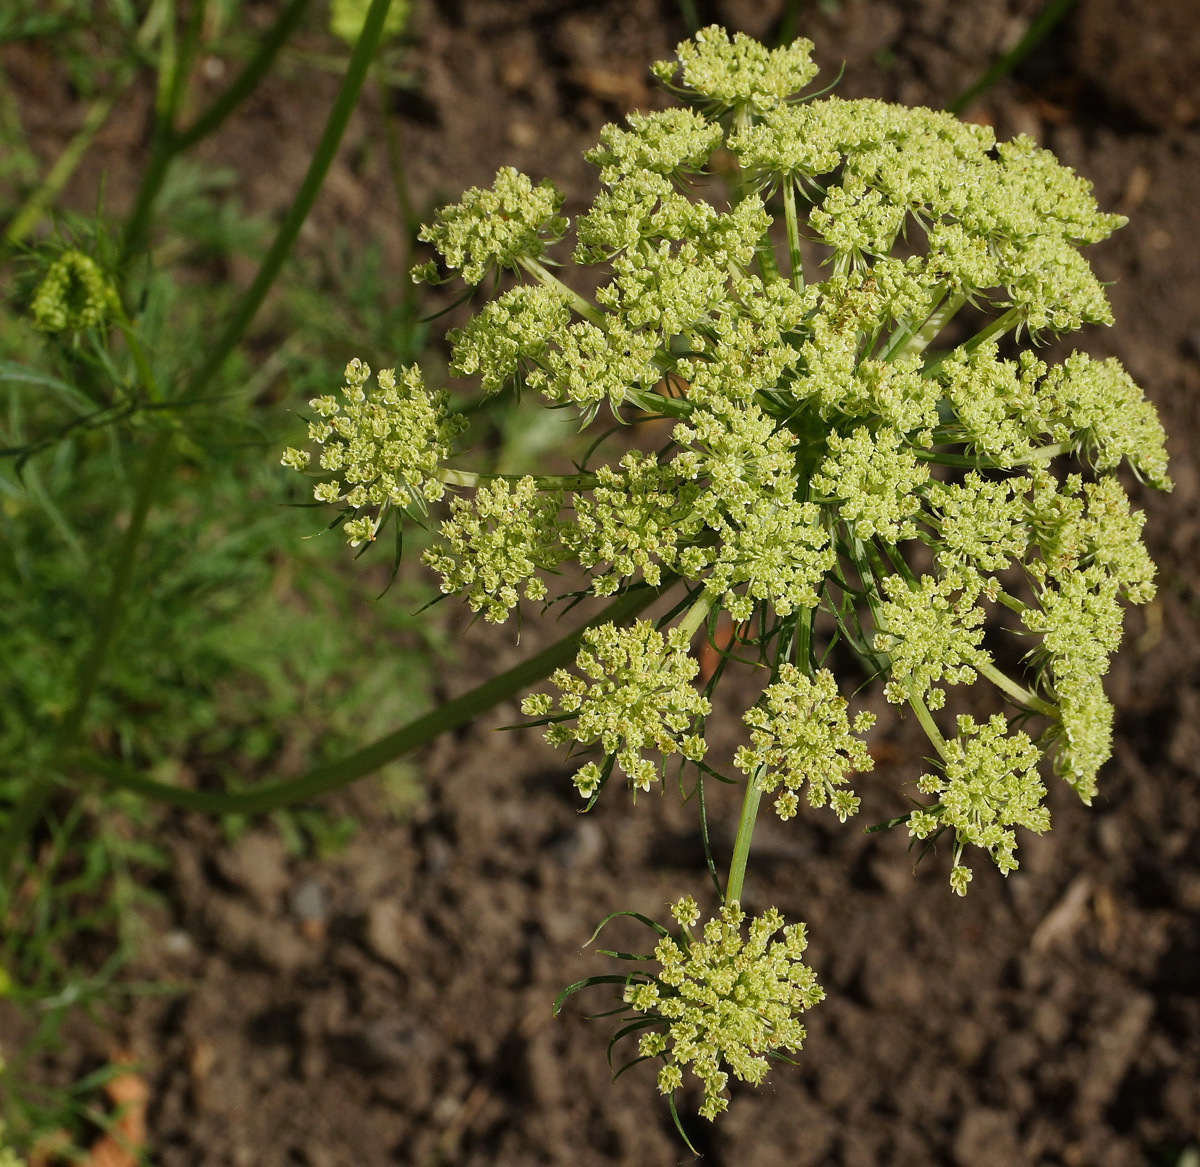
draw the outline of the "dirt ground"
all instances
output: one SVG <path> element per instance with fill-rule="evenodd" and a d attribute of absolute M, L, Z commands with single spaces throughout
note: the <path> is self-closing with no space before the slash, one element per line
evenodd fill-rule
<path fill-rule="evenodd" d="M 1161 571 L 1159 601 L 1133 614 L 1108 686 L 1119 711 L 1116 750 L 1091 810 L 1055 788 L 1051 834 L 1022 841 L 1022 869 L 1005 881 L 981 863 L 965 901 L 948 894 L 943 862 L 913 870 L 902 836 L 865 834 L 828 816 L 761 822 L 744 898 L 753 912 L 772 904 L 811 927 L 811 958 L 829 998 L 813 1011 L 798 1068 L 776 1068 L 764 1089 L 736 1088 L 728 1116 L 688 1127 L 710 1164 L 749 1167 L 1164 1167 L 1200 1136 L 1200 461 L 1200 223 L 1195 210 L 1200 181 L 1200 27 L 1193 0 L 1082 0 L 1063 27 L 972 112 L 1006 134 L 1029 132 L 1094 181 L 1101 205 L 1130 215 L 1130 225 L 1092 255 L 1111 290 L 1118 325 L 1071 340 L 1098 355 L 1118 354 L 1158 406 L 1170 437 L 1174 494 L 1142 493 L 1149 545 Z M 707 883 L 692 810 L 669 798 L 609 799 L 582 818 L 562 760 L 532 735 L 492 732 L 518 716 L 510 705 L 419 758 L 428 800 L 408 823 L 394 824 L 367 785 L 340 797 L 364 824 L 348 850 L 334 861 L 291 863 L 271 830 L 257 828 L 226 852 L 216 826 L 192 815 L 167 818 L 161 836 L 175 863 L 159 886 L 171 906 L 136 975 L 187 982 L 184 994 L 143 1000 L 117 1021 L 116 1041 L 146 1060 L 152 1090 L 150 1159 L 163 1167 L 324 1167 L 671 1164 L 689 1160 L 643 1066 L 609 1085 L 602 1028 L 573 1008 L 554 1021 L 549 1005 L 560 986 L 605 964 L 580 947 L 604 913 L 619 906 L 661 915 L 663 902 Z M 451 0 L 417 5 L 411 61 L 421 85 L 393 94 L 418 205 L 488 180 L 501 163 L 555 178 L 575 211 L 593 190 L 594 172 L 579 156 L 604 124 L 650 98 L 646 68 L 685 34 L 677 6 L 662 0 Z M 846 62 L 838 93 L 937 105 L 953 97 L 1013 40 L 1039 0 L 850 0 L 801 6 L 797 31 L 814 39 L 827 80 Z M 273 82 L 206 151 L 239 167 L 247 206 L 271 212 L 295 190 L 330 96 L 306 80 Z M 370 93 L 306 235 L 335 226 L 400 245 Z M 893 816 L 922 753 L 915 726 L 882 709 L 880 758 L 859 823 Z M 452 696 L 539 646 L 530 624 L 519 650 L 509 629 L 470 629 L 441 683 Z M 99 158 L 116 193 L 139 157 L 147 110 L 131 107 L 106 132 Z M 782 0 L 700 3 L 701 17 L 770 37 L 782 18 Z M 737 807 L 715 798 L 716 846 L 728 850 Z"/>

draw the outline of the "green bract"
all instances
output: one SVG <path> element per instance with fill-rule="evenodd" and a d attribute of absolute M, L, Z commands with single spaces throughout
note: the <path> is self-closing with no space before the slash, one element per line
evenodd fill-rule
<path fill-rule="evenodd" d="M 1110 749 L 1112 713 L 1101 682 L 1121 635 L 1123 605 L 1153 598 L 1153 572 L 1120 473 L 1169 490 L 1162 431 L 1153 408 L 1117 362 L 1075 354 L 1052 366 L 1021 344 L 1111 319 L 1104 290 L 1078 249 L 1108 236 L 1124 220 L 1098 210 L 1087 183 L 1026 138 L 998 144 L 990 131 L 941 113 L 874 102 L 796 96 L 815 74 L 806 40 L 774 51 L 711 27 L 680 46 L 678 60 L 654 67 L 688 107 L 628 118 L 587 155 L 599 168 L 600 190 L 556 261 L 600 267 L 583 279 L 560 281 L 542 260 L 567 229 L 554 188 L 501 169 L 492 190 L 472 190 L 422 235 L 469 285 L 505 271 L 518 277 L 451 335 L 453 373 L 478 377 L 485 394 L 512 391 L 632 427 L 627 440 L 601 439 L 574 473 L 503 478 L 444 464 L 461 424 L 411 371 L 368 401 L 352 377 L 349 408 L 318 398 L 313 436 L 326 444 L 318 496 L 347 503 L 351 538 L 373 538 L 380 507 L 404 508 L 457 491 L 426 562 L 490 621 L 504 621 L 521 599 L 543 601 L 555 572 L 583 572 L 596 597 L 647 587 L 677 597 L 668 617 L 587 631 L 576 664 L 523 704 L 551 741 L 596 751 L 573 775 L 578 792 L 593 800 L 616 770 L 642 791 L 672 768 L 687 790 L 724 766 L 744 774 L 745 799 L 722 906 L 698 941 L 685 932 L 699 909 L 678 907 L 679 943 L 659 927 L 658 973 L 631 973 L 624 1001 L 643 1018 L 640 1055 L 665 1058 L 659 1087 L 670 1094 L 688 1064 L 705 1084 L 704 1115 L 722 1110 L 726 1070 L 757 1083 L 767 1052 L 800 1044 L 795 1015 L 821 996 L 799 958 L 803 939 L 768 911 L 742 942 L 740 901 L 755 814 L 764 791 L 788 819 L 806 802 L 848 818 L 859 806 L 846 775 L 871 771 L 868 713 L 850 719 L 836 677 L 822 665 L 835 641 L 853 652 L 887 701 L 908 707 L 928 736 L 935 765 L 915 784 L 889 793 L 913 838 L 948 837 L 953 890 L 966 891 L 965 847 L 981 848 L 1005 874 L 1017 865 L 1015 828 L 1046 830 L 1043 772 L 1053 769 L 1088 802 Z M 761 665 L 761 694 L 744 716 L 751 744 L 716 760 L 703 739 L 716 674 L 701 693 L 688 643 L 725 611 L 738 629 L 734 650 Z M 996 713 L 980 723 L 942 713 L 949 686 L 989 684 Z M 993 651 L 1007 636 L 1021 667 L 1002 670 Z M 955 318 L 969 305 L 980 323 L 972 334 Z"/>

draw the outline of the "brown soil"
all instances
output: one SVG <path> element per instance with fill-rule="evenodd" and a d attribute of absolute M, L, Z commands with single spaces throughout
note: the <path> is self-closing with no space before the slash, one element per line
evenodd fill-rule
<path fill-rule="evenodd" d="M 1095 353 L 1119 355 L 1159 407 L 1171 438 L 1175 494 L 1144 493 L 1148 541 L 1161 570 L 1160 600 L 1133 615 L 1108 687 L 1120 711 L 1116 752 L 1090 811 L 1056 789 L 1052 834 L 1022 842 L 1022 869 L 1006 881 L 979 866 L 968 898 L 951 897 L 938 859 L 914 872 L 904 841 L 817 816 L 761 825 L 745 894 L 752 911 L 773 904 L 811 927 L 811 959 L 827 991 L 797 1068 L 777 1068 L 763 1090 L 737 1089 L 728 1117 L 688 1128 L 711 1163 L 761 1166 L 1121 1167 L 1171 1163 L 1200 1133 L 1200 513 L 1200 418 L 1199 134 L 1194 83 L 1200 65 L 1193 0 L 1137 5 L 1083 0 L 1064 26 L 973 112 L 1006 133 L 1029 132 L 1094 181 L 1102 205 L 1129 213 L 1132 223 L 1093 255 L 1112 292 L 1118 325 L 1078 341 Z M 433 747 L 420 759 L 429 800 L 408 824 L 394 825 L 366 787 L 342 797 L 363 823 L 348 851 L 329 863 L 290 863 L 270 830 L 258 828 L 227 852 L 215 827 L 194 816 L 169 817 L 161 837 L 176 861 L 163 885 L 171 916 L 149 943 L 138 975 L 187 981 L 183 995 L 142 1001 L 118 1021 L 118 1040 L 148 1064 L 153 1161 L 165 1167 L 373 1167 L 385 1164 L 670 1164 L 688 1159 L 642 1066 L 610 1086 L 604 1060 L 605 1031 L 573 1008 L 553 1021 L 549 1004 L 562 984 L 605 969 L 582 945 L 602 915 L 619 906 L 661 915 L 665 900 L 707 886 L 693 810 L 666 799 L 606 798 L 593 815 L 578 816 L 563 762 L 532 735 L 492 732 L 518 716 L 512 705 Z M 419 205 L 486 181 L 503 162 L 556 179 L 576 209 L 592 190 L 593 172 L 579 157 L 604 122 L 649 99 L 645 68 L 685 34 L 675 6 L 664 1 L 461 0 L 418 7 L 412 62 L 421 87 L 394 95 Z M 938 105 L 964 88 L 1040 7 L 1037 0 L 853 0 L 798 6 L 829 78 L 846 61 L 839 93 Z M 271 212 L 294 190 L 331 94 L 307 79 L 272 83 L 208 150 L 211 160 L 239 166 L 247 205 Z M 399 245 L 371 94 L 357 118 L 308 233 L 309 245 L 334 224 Z M 922 751 L 912 725 L 883 710 L 881 757 L 860 822 L 892 816 Z M 470 629 L 443 686 L 452 695 L 537 647 L 541 632 L 529 624 L 519 651 L 508 629 Z M 114 193 L 135 162 L 147 109 L 131 107 L 102 143 Z M 701 3 L 701 15 L 768 37 L 782 17 L 779 0 Z M 716 847 L 728 850 L 735 804 L 714 798 Z"/>

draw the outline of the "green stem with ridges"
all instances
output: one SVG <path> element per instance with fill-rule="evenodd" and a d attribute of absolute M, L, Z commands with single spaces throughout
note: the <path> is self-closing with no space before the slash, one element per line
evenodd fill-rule
<path fill-rule="evenodd" d="M 739 820 L 725 891 L 725 901 L 740 903 L 755 822 L 763 791 L 758 782 L 761 766 L 748 778 Z"/>
<path fill-rule="evenodd" d="M 922 327 L 905 343 L 899 346 L 887 359 L 892 359 L 912 353 L 918 354 L 924 351 L 936 336 L 941 332 L 967 301 L 966 292 L 957 292 L 946 295 L 938 301 L 936 306 L 930 313 Z"/>
<path fill-rule="evenodd" d="M 927 359 L 922 366 L 922 374 L 927 377 L 935 375 L 945 361 L 956 352 L 962 351 L 970 352 L 987 342 L 1002 335 L 1019 323 L 1021 314 L 1017 307 L 1013 307 L 955 349 L 947 350 Z"/>

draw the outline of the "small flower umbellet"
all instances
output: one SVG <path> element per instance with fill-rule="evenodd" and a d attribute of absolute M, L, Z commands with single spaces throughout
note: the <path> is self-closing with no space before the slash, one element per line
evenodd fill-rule
<path fill-rule="evenodd" d="M 543 736 L 552 744 L 600 744 L 606 754 L 613 756 L 633 787 L 645 791 L 660 774 L 659 764 L 644 755 L 648 748 L 664 758 L 676 753 L 697 762 L 707 750 L 703 738 L 688 730 L 711 711 L 711 704 L 690 685 L 700 666 L 687 652 L 688 637 L 675 628 L 664 638 L 651 623 L 638 620 L 632 628 L 619 629 L 609 625 L 587 630 L 576 664 L 584 678 L 560 669 L 550 678 L 560 693 L 557 712 L 549 694 L 532 694 L 522 703 L 522 711 L 531 718 L 559 714 L 566 718 L 552 723 Z M 601 770 L 592 762 L 577 770 L 573 780 L 582 797 L 590 797 L 601 783 Z"/>
<path fill-rule="evenodd" d="M 768 794 L 783 786 L 774 806 L 782 819 L 794 818 L 799 806 L 798 792 L 806 788 L 806 799 L 813 808 L 830 805 L 842 822 L 857 812 L 860 801 L 852 790 L 842 789 L 850 772 L 868 772 L 875 766 L 862 740 L 854 735 L 868 731 L 876 717 L 865 710 L 857 714 L 851 724 L 846 715 L 847 702 L 840 696 L 833 673 L 821 668 L 811 679 L 789 662 L 780 667 L 779 680 L 765 689 L 763 703 L 746 711 L 742 718 L 751 729 L 751 745 L 739 747 L 733 764 Z"/>
<path fill-rule="evenodd" d="M 492 297 L 449 336 L 451 373 L 476 379 L 485 396 L 514 393 L 605 427 L 655 425 L 644 441 L 613 442 L 604 432 L 572 473 L 488 474 L 453 466 L 465 424 L 412 368 L 377 378 L 354 361 L 342 396 L 314 399 L 310 438 L 322 448 L 316 498 L 344 506 L 351 543 L 373 539 L 383 521 L 452 497 L 424 562 L 488 621 L 504 622 L 522 602 L 554 603 L 550 580 L 583 574 L 589 593 L 621 602 L 671 595 L 658 619 L 589 627 L 574 659 L 522 705 L 552 743 L 592 753 L 572 775 L 589 808 L 615 773 L 639 792 L 666 785 L 667 764 L 704 815 L 704 781 L 721 775 L 704 733 L 725 662 L 701 685 L 691 642 L 726 618 L 738 631 L 725 656 L 750 660 L 764 678 L 743 717 L 749 740 L 724 761 L 743 776 L 743 806 L 718 914 L 693 936 L 700 909 L 688 898 L 675 905 L 676 936 L 644 917 L 661 941 L 632 974 L 580 981 L 619 984 L 642 1058 L 661 1058 L 659 1089 L 671 1096 L 688 1069 L 703 1083 L 705 1117 L 724 1109 L 726 1076 L 759 1083 L 770 1055 L 800 1047 L 799 1015 L 821 996 L 802 959 L 804 933 L 771 910 L 746 923 L 739 905 L 759 800 L 770 793 L 782 818 L 827 805 L 844 821 L 860 807 L 848 779 L 871 772 L 869 712 L 851 714 L 829 651 L 850 652 L 886 701 L 909 710 L 930 740 L 932 762 L 914 787 L 888 792 L 914 840 L 946 840 L 952 890 L 963 895 L 973 875 L 962 856 L 975 847 L 1006 874 L 1017 866 L 1018 831 L 1047 830 L 1046 777 L 1053 771 L 1090 803 L 1111 748 L 1113 715 L 1102 680 L 1121 638 L 1124 606 L 1152 600 L 1155 574 L 1121 473 L 1169 490 L 1163 432 L 1154 408 L 1118 362 L 1076 352 L 1054 365 L 1029 344 L 1112 321 L 1107 295 L 1081 252 L 1125 222 L 1097 206 L 1088 183 L 1026 137 L 998 143 L 991 128 L 879 101 L 803 95 L 817 73 L 806 39 L 773 50 L 715 27 L 702 30 L 652 71 L 682 104 L 605 127 L 588 158 L 598 169 L 599 192 L 571 229 L 555 186 L 503 167 L 489 189 L 472 189 L 421 232 L 440 257 L 415 270 L 416 280 L 492 283 Z M 987 686 L 995 711 L 979 719 L 950 716 L 951 690 Z M 969 306 L 980 326 L 953 342 L 946 327 Z M 590 267 L 579 280 L 559 279 L 555 267 Z M 310 455 L 290 449 L 284 463 L 304 470 Z"/>
<path fill-rule="evenodd" d="M 309 405 L 318 417 L 309 423 L 309 439 L 323 448 L 319 460 L 321 470 L 340 476 L 316 484 L 313 495 L 319 502 L 342 503 L 360 513 L 343 525 L 352 547 L 374 538 L 382 515 L 391 506 L 403 508 L 441 499 L 446 491 L 439 470 L 455 436 L 465 428 L 465 419 L 446 410 L 448 395 L 443 391 L 427 392 L 418 367 L 402 368 L 399 382 L 393 369 L 380 370 L 375 391 L 367 389 L 371 373 L 370 367 L 356 359 L 347 364 L 342 401 L 331 395 L 311 399 Z M 308 467 L 311 455 L 289 447 L 282 459 L 284 465 L 296 469 Z"/>
<path fill-rule="evenodd" d="M 683 897 L 670 908 L 679 929 L 676 939 L 662 929 L 653 957 L 658 972 L 630 979 L 622 995 L 625 1005 L 644 1018 L 637 1046 L 639 1058 L 659 1058 L 658 1091 L 669 1096 L 683 1083 L 683 1070 L 688 1069 L 704 1087 L 699 1114 L 711 1121 L 729 1105 L 724 1093 L 729 1076 L 757 1086 L 767 1074 L 769 1058 L 800 1051 L 806 1033 L 798 1017 L 825 997 L 811 968 L 801 960 L 807 945 L 804 924 L 788 925 L 773 907 L 748 922 L 737 901 L 727 901 L 696 935 L 692 930 L 699 919 L 699 909 L 692 897 Z"/>

